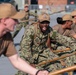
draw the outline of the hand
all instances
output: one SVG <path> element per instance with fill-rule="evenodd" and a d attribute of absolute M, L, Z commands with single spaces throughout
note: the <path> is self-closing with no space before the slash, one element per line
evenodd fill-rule
<path fill-rule="evenodd" d="M 42 71 L 40 71 L 36 74 L 39 75 L 48 75 L 50 73 L 48 71 L 44 70 Z"/>

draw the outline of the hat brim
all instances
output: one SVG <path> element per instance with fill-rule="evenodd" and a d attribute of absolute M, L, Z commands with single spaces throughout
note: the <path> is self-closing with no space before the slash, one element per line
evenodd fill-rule
<path fill-rule="evenodd" d="M 76 20 L 72 18 L 73 19 L 67 19 L 62 21 L 68 21 L 68 20 L 72 21 Z"/>
<path fill-rule="evenodd" d="M 42 20 L 39 22 L 45 22 L 43 21 L 51 22 L 48 20 Z"/>
<path fill-rule="evenodd" d="M 23 6 L 25 7 L 29 7 L 28 4 L 27 6 Z"/>
<path fill-rule="evenodd" d="M 21 19 L 26 15 L 24 11 L 19 11 L 21 12 L 18 12 L 14 15 L 9 18 L 17 19 Z"/>

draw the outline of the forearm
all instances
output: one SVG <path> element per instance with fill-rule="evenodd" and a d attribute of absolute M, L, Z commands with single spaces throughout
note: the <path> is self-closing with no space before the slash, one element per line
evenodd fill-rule
<path fill-rule="evenodd" d="M 35 75 L 37 71 L 38 70 L 32 67 L 26 62 L 20 58 L 16 55 L 13 56 L 9 57 L 9 59 L 15 68 L 16 68 L 24 72 L 25 72 Z M 12 59 L 12 60 L 10 59 L 16 56 L 17 57 L 17 61 L 16 59 Z"/>

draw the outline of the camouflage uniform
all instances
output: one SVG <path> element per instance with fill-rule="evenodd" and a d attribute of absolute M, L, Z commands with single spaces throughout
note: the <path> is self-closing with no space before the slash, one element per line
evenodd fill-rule
<path fill-rule="evenodd" d="M 72 37 L 76 34 L 75 33 L 72 29 L 69 28 L 68 30 L 67 28 L 65 29 L 61 26 L 65 24 L 59 24 L 54 26 L 53 25 L 53 29 L 60 33 L 62 35 L 70 37 L 71 39 L 75 41 L 76 40 Z M 55 44 L 54 50 L 63 50 L 67 48 L 62 44 L 55 43 L 54 45 L 53 43 L 53 47 Z M 63 16 L 62 19 L 64 20 L 65 18 L 65 21 L 70 20 L 68 21 L 72 21 L 72 17 L 69 15 L 67 14 Z M 72 62 L 72 58 L 76 59 L 76 55 L 72 55 L 74 56 L 71 56 L 65 59 L 68 60 L 69 63 L 71 59 Z M 58 54 L 59 56 L 69 54 L 69 52 L 65 51 L 67 52 L 61 52 Z M 68 66 L 71 66 L 73 64 L 68 64 Z M 74 62 L 75 63 L 76 63 L 75 59 Z M 69 39 L 68 37 L 67 40 Z"/>
<path fill-rule="evenodd" d="M 20 22 L 17 26 L 16 24 L 16 28 L 13 34 L 12 35 L 13 38 L 17 35 L 22 28 L 23 26 L 25 28 L 29 23 L 29 21 L 25 21 L 27 22 Z M 29 20 L 29 16 L 35 16 L 33 17 L 37 16 L 35 13 L 27 11 L 26 13 L 25 11 L 26 14 L 24 18 L 20 20 L 22 21 Z"/>
<path fill-rule="evenodd" d="M 72 51 L 75 51 L 76 47 L 76 43 L 70 38 L 67 40 L 66 38 L 68 37 L 59 34 L 59 33 L 56 32 L 51 29 L 53 28 L 49 27 L 49 28 L 45 34 L 42 34 L 42 32 L 40 30 L 38 23 L 34 23 L 37 25 L 37 31 L 35 25 L 30 25 L 26 30 L 24 34 L 23 41 L 22 39 L 21 46 L 21 53 L 20 54 L 21 58 L 22 58 L 28 62 L 30 64 L 37 64 L 43 61 L 51 60 L 52 59 L 56 57 L 59 57 L 51 51 L 46 45 L 47 37 L 48 39 L 48 34 L 49 34 L 51 39 L 53 39 L 57 42 L 62 44 L 67 47 L 70 47 Z M 62 68 L 62 66 L 60 62 L 61 61 L 56 61 L 54 62 L 48 63 L 44 65 L 36 67 L 36 68 L 43 69 L 47 69 L 49 71 L 54 71 Z M 27 75 L 19 71 L 17 74 L 18 75 Z"/>
<path fill-rule="evenodd" d="M 73 21 L 72 30 L 74 30 L 76 34 L 76 10 L 75 10 L 71 12 L 71 17 L 72 15 Z"/>
<path fill-rule="evenodd" d="M 61 24 L 58 24 L 52 27 L 52 28 L 62 35 L 70 37 L 73 39 L 76 39 L 72 37 L 74 36 L 72 35 L 76 35 L 75 34 L 74 30 L 70 29 L 63 29 Z M 56 49 L 57 50 L 58 49 L 62 50 L 66 48 L 66 47 L 60 44 L 54 43 L 56 44 L 53 44 L 54 51 Z M 67 39 L 68 39 L 68 38 L 67 37 Z"/>
<path fill-rule="evenodd" d="M 61 55 L 66 54 L 64 55 L 69 54 L 76 51 L 76 39 L 70 37 L 64 36 L 63 35 L 61 39 L 61 40 L 58 41 L 58 40 L 57 38 L 56 41 L 57 43 L 57 40 L 59 43 L 60 41 L 62 45 L 71 49 L 71 51 L 64 52 L 63 51 Z M 67 65 L 67 66 L 71 66 L 75 64 L 73 63 L 76 63 L 76 59 L 75 61 L 76 57 L 76 55 L 73 55 L 64 59 L 68 60 L 66 61 L 65 61 Z M 59 35 L 58 38 L 61 37 L 61 35 Z M 58 35 L 57 32 L 56 35 Z M 65 39 L 66 39 L 66 40 L 65 41 Z"/>

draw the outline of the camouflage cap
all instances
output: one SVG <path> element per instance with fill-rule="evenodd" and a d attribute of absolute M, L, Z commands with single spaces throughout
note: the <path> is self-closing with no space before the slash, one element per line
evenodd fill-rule
<path fill-rule="evenodd" d="M 63 21 L 69 20 L 73 20 L 72 16 L 70 14 L 66 14 L 62 17 Z"/>
<path fill-rule="evenodd" d="M 41 22 L 46 21 L 50 22 L 50 15 L 46 13 L 42 13 L 44 14 L 40 14 L 38 17 L 38 20 Z"/>
<path fill-rule="evenodd" d="M 17 19 L 21 19 L 25 16 L 25 12 L 17 12 L 17 11 L 14 6 L 9 3 L 4 3 L 0 4 L 0 18 L 10 18 Z"/>
<path fill-rule="evenodd" d="M 75 10 L 71 12 L 71 16 L 75 16 L 76 14 L 76 10 Z"/>

